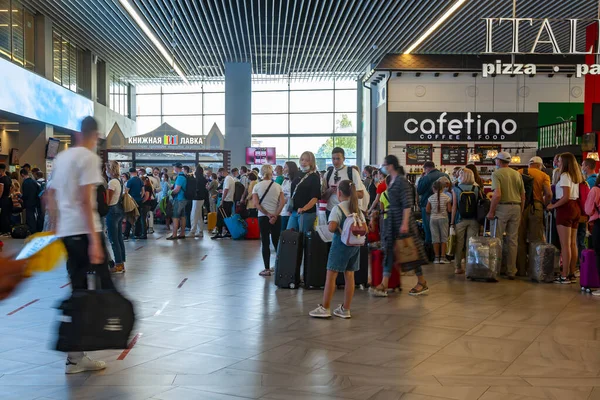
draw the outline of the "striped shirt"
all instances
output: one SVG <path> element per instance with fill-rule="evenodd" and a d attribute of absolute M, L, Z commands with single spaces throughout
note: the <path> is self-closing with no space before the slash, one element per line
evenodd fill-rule
<path fill-rule="evenodd" d="M 448 219 L 448 211 L 447 206 L 451 201 L 450 197 L 444 193 L 440 193 L 439 200 L 439 209 L 438 206 L 438 195 L 439 194 L 435 193 L 429 197 L 428 201 L 431 205 L 431 214 L 430 219 Z"/>

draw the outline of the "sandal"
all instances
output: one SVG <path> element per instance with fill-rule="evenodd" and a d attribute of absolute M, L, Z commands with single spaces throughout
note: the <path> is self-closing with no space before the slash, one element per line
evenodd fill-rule
<path fill-rule="evenodd" d="M 184 235 L 179 235 L 181 236 L 177 236 L 177 239 L 186 239 L 186 236 Z"/>
<path fill-rule="evenodd" d="M 383 287 L 382 285 L 378 285 L 378 286 L 369 288 L 369 293 L 375 297 L 388 297 L 387 288 Z"/>
<path fill-rule="evenodd" d="M 258 274 L 261 276 L 266 277 L 273 275 L 272 274 L 270 269 L 266 269 L 262 271 Z"/>
<path fill-rule="evenodd" d="M 417 283 L 417 285 L 410 290 L 408 294 L 412 296 L 417 296 L 422 295 L 428 293 L 429 289 L 426 283 L 427 282 L 423 283 L 425 284 Z M 421 289 L 416 289 L 420 286 Z"/>
<path fill-rule="evenodd" d="M 461 268 L 459 269 L 455 269 L 455 273 L 456 275 L 460 275 L 465 273 L 465 270 Z"/>

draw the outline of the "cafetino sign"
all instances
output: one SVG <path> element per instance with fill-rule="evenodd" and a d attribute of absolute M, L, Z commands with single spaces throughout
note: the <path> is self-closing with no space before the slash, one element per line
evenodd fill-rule
<path fill-rule="evenodd" d="M 416 141 L 470 142 L 499 142 L 503 141 L 518 142 L 537 142 L 537 113 L 488 113 L 466 112 L 389 112 L 387 116 L 387 141 Z"/>

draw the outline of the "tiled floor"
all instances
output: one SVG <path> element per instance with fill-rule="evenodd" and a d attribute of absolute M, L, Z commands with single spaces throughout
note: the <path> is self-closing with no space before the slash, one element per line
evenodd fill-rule
<path fill-rule="evenodd" d="M 197 399 L 216 400 L 248 398 L 287 399 L 423 400 L 428 399 L 600 399 L 600 299 L 579 293 L 579 286 L 537 285 L 526 281 L 504 281 L 494 284 L 465 282 L 464 277 L 455 277 L 450 266 L 430 266 L 425 269 L 431 290 L 429 295 L 414 299 L 405 294 L 417 279 L 404 276 L 404 293 L 379 300 L 357 289 L 351 320 L 313 320 L 306 315 L 321 299 L 322 291 L 278 290 L 270 279 L 257 276 L 262 266 L 258 241 L 212 241 L 207 238 L 174 242 L 165 242 L 162 230 L 147 241 L 127 243 L 129 272 L 115 278 L 119 287 L 136 305 L 138 342 L 123 360 L 117 360 L 121 351 L 105 351 L 92 354 L 108 362 L 106 371 L 65 377 L 63 355 L 52 350 L 58 312 L 52 307 L 70 293 L 64 268 L 32 278 L 11 298 L 0 304 L 0 399 Z M 8 252 L 21 244 L 9 239 L 5 246 Z M 40 300 L 11 315 L 7 314 L 36 299 Z"/>

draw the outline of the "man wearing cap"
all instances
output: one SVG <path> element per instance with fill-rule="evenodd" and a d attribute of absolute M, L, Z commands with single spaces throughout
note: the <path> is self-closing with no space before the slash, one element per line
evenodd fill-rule
<path fill-rule="evenodd" d="M 497 168 L 492 175 L 492 185 L 493 195 L 491 201 L 490 210 L 487 217 L 494 224 L 493 220 L 497 217 L 496 226 L 496 237 L 503 239 L 505 231 L 507 235 L 508 255 L 506 262 L 507 268 L 506 272 L 508 280 L 514 280 L 517 271 L 516 262 L 517 257 L 518 235 L 521 218 L 525 203 L 525 191 L 522 177 L 517 171 L 509 167 L 511 156 L 509 152 L 499 152 L 494 160 Z"/>
<path fill-rule="evenodd" d="M 186 216 L 185 212 L 187 203 L 185 196 L 185 191 L 187 187 L 187 179 L 185 174 L 183 171 L 183 166 L 180 162 L 173 165 L 176 176 L 174 187 L 172 191 L 173 203 L 173 232 L 171 236 L 166 239 L 168 240 L 185 239 Z M 178 237 L 178 231 L 181 226 L 181 233 Z"/>
<path fill-rule="evenodd" d="M 162 189 L 160 184 L 160 180 L 154 176 L 152 168 L 148 167 L 145 172 L 153 188 L 154 194 L 158 199 L 158 193 L 160 193 Z M 150 210 L 148 217 L 148 233 L 152 234 L 154 231 L 153 227 L 154 225 L 154 210 Z"/>
<path fill-rule="evenodd" d="M 141 206 L 142 202 L 142 193 L 143 183 L 138 176 L 138 171 L 133 167 L 129 169 L 130 177 L 125 186 L 125 190 L 136 202 L 138 206 L 138 210 Z M 141 237 L 145 235 L 146 229 L 146 220 L 145 216 L 140 216 L 135 223 L 135 227 L 134 234 L 135 237 Z M 128 221 L 126 227 L 126 231 L 124 236 L 124 240 L 129 240 L 130 233 L 131 229 L 131 225 Z"/>
<path fill-rule="evenodd" d="M 517 268 L 519 276 L 526 276 L 528 257 L 528 250 L 527 243 L 544 242 L 544 208 L 552 199 L 552 194 L 549 175 L 542 170 L 543 166 L 543 160 L 537 156 L 530 159 L 528 167 L 517 171 L 523 175 L 531 177 L 533 181 L 532 200 L 531 204 L 525 204 L 520 223 L 518 239 Z"/>

